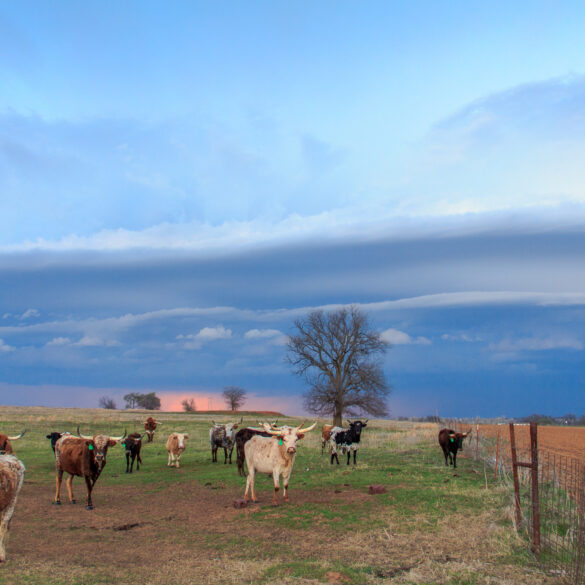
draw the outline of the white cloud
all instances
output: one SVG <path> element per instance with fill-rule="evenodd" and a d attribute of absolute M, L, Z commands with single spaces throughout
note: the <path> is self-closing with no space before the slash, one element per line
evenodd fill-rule
<path fill-rule="evenodd" d="M 432 343 L 428 338 L 421 336 L 413 339 L 410 335 L 402 331 L 391 328 L 381 332 L 381 338 L 385 341 L 393 345 L 409 345 L 413 344 L 422 345 L 428 345 Z"/>
<path fill-rule="evenodd" d="M 15 350 L 15 348 L 11 346 L 4 343 L 3 339 L 0 339 L 0 352 L 10 352 Z"/>
<path fill-rule="evenodd" d="M 245 333 L 244 337 L 247 339 L 256 340 L 270 340 L 276 345 L 286 345 L 288 337 L 279 330 L 275 329 L 251 329 Z"/>
<path fill-rule="evenodd" d="M 13 317 L 19 320 L 26 320 L 32 318 L 40 317 L 40 312 L 33 308 L 32 308 L 25 311 L 24 313 L 20 314 L 5 313 L 3 316 L 3 319 L 7 319 Z"/>
<path fill-rule="evenodd" d="M 56 337 L 47 343 L 46 346 L 60 346 L 72 344 L 70 338 L 66 337 Z"/>
<path fill-rule="evenodd" d="M 104 339 L 99 337 L 85 336 L 73 345 L 84 347 L 97 347 L 101 346 L 106 347 L 114 347 L 122 345 L 118 341 L 109 339 Z"/>
<path fill-rule="evenodd" d="M 460 341 L 468 343 L 478 342 L 482 341 L 482 338 L 477 336 L 472 336 L 465 333 L 455 334 L 448 334 L 446 333 L 441 336 L 441 340 L 448 341 Z"/>
<path fill-rule="evenodd" d="M 548 337 L 538 337 L 522 338 L 514 340 L 510 339 L 505 339 L 497 343 L 489 344 L 489 350 L 496 352 L 540 351 L 561 349 L 584 350 L 584 345 L 582 341 L 570 336 L 550 336 Z"/>
<path fill-rule="evenodd" d="M 232 337 L 232 331 L 221 325 L 214 327 L 206 327 L 202 329 L 196 334 L 180 335 L 176 336 L 176 339 L 182 340 L 184 339 L 189 340 L 183 345 L 187 349 L 200 349 L 204 343 L 225 339 L 228 339 Z"/>

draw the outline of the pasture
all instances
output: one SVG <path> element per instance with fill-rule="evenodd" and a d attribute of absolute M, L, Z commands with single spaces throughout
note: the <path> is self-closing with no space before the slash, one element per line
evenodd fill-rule
<path fill-rule="evenodd" d="M 72 484 L 79 504 L 70 505 L 63 490 L 61 507 L 53 505 L 55 479 L 53 454 L 45 435 L 51 431 L 75 431 L 78 423 L 83 434 L 102 432 L 114 435 L 141 430 L 146 413 L 127 411 L 0 407 L 0 431 L 16 434 L 26 427 L 28 433 L 12 446 L 28 469 L 7 540 L 7 562 L 0 566 L 0 585 L 72 585 L 303 584 L 445 584 L 456 585 L 553 584 L 557 581 L 541 572 L 526 544 L 513 530 L 511 493 L 493 481 L 493 474 L 461 453 L 456 474 L 446 467 L 437 440 L 438 425 L 371 420 L 363 433 L 356 465 L 330 465 L 328 454 L 321 456 L 320 425 L 300 442 L 290 484 L 290 503 L 272 507 L 272 480 L 266 476 L 257 476 L 259 503 L 237 510 L 232 503 L 243 496 L 246 479 L 238 477 L 234 451 L 233 464 L 212 463 L 209 442 L 210 416 L 196 413 L 156 413 L 161 422 L 153 443 L 143 445 L 141 471 L 128 475 L 123 450 L 119 445 L 108 450 L 107 464 L 93 491 L 94 511 L 85 510 L 85 482 L 77 477 Z M 164 441 L 172 430 L 191 435 L 179 469 L 168 468 Z M 387 493 L 370 495 L 368 485 L 383 484 Z M 302 420 L 280 419 L 279 424 L 300 424 Z M 232 417 L 213 415 L 216 422 L 228 422 Z M 257 418 L 245 415 L 244 424 L 254 425 Z"/>

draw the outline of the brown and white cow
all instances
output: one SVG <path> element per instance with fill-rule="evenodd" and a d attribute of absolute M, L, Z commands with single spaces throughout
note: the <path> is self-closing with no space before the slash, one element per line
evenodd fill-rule
<path fill-rule="evenodd" d="M 80 435 L 78 426 L 77 435 L 63 435 L 57 442 L 55 446 L 56 470 L 56 491 L 54 503 L 60 506 L 60 490 L 64 471 L 68 473 L 66 483 L 69 499 L 72 504 L 76 503 L 72 490 L 72 483 L 74 476 L 84 477 L 86 483 L 87 491 L 87 509 L 92 511 L 93 507 L 91 494 L 94 486 L 105 466 L 108 448 L 114 446 L 126 436 L 126 430 L 121 437 L 110 437 L 106 435 L 99 434 L 92 437 Z"/>
<path fill-rule="evenodd" d="M 325 424 L 322 428 L 321 436 L 322 450 L 322 455 L 324 452 L 324 448 L 326 444 L 328 444 L 331 435 L 331 431 L 334 427 L 334 425 L 329 425 Z"/>
<path fill-rule="evenodd" d="M 26 432 L 24 429 L 19 435 L 15 436 L 9 436 L 3 433 L 0 433 L 0 454 L 13 454 L 13 449 L 10 441 L 15 441 L 21 438 Z"/>
<path fill-rule="evenodd" d="M 148 417 L 144 423 L 144 427 L 148 438 L 148 442 L 153 442 L 154 433 L 158 425 L 163 424 L 157 421 L 152 417 Z"/>
<path fill-rule="evenodd" d="M 252 436 L 245 444 L 244 448 L 248 473 L 244 500 L 248 501 L 250 492 L 253 503 L 257 501 L 255 493 L 254 482 L 256 472 L 271 474 L 274 482 L 274 489 L 273 504 L 278 505 L 277 495 L 280 488 L 280 474 L 283 478 L 283 498 L 286 503 L 288 499 L 288 485 L 295 458 L 297 441 L 303 438 L 305 433 L 314 429 L 317 422 L 303 430 L 302 424 L 296 428 L 283 426 L 275 429 L 267 423 L 263 424 L 265 430 L 271 437 L 265 437 L 258 435 Z"/>
<path fill-rule="evenodd" d="M 179 433 L 173 432 L 168 438 L 166 444 L 166 449 L 168 453 L 168 466 L 172 468 L 173 464 L 176 468 L 179 468 L 179 460 L 186 447 L 186 440 L 189 439 L 189 435 L 184 433 Z"/>
<path fill-rule="evenodd" d="M 11 519 L 15 508 L 18 495 L 24 480 L 25 468 L 22 462 L 13 455 L 5 454 L 0 456 L 0 562 L 4 562 L 6 557 L 5 550 L 5 540 Z"/>

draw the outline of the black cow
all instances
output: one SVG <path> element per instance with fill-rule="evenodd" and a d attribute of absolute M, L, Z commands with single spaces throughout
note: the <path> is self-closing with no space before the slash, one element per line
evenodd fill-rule
<path fill-rule="evenodd" d="M 142 461 L 140 453 L 142 442 L 142 437 L 140 433 L 131 433 L 122 443 L 122 445 L 125 449 L 125 453 L 127 464 L 126 473 L 132 473 L 134 462 L 136 459 L 137 472 L 140 468 Z"/>
<path fill-rule="evenodd" d="M 67 432 L 63 433 L 56 432 L 52 432 L 45 436 L 45 437 L 51 441 L 51 446 L 54 453 L 55 451 L 55 445 L 59 438 L 60 438 L 64 435 L 67 435 L 71 433 Z"/>
<path fill-rule="evenodd" d="M 241 476 L 247 476 L 244 470 L 245 452 L 244 447 L 247 441 L 251 439 L 253 436 L 258 435 L 265 437 L 270 437 L 271 435 L 264 431 L 251 428 L 243 428 L 236 433 L 235 437 L 235 441 L 237 453 L 237 458 L 238 474 Z"/>
<path fill-rule="evenodd" d="M 360 442 L 362 429 L 367 426 L 367 418 L 365 422 L 358 420 L 353 422 L 348 419 L 349 429 L 345 430 L 339 427 L 333 427 L 330 432 L 329 446 L 331 455 L 331 463 L 332 465 L 335 457 L 338 465 L 339 463 L 337 451 L 339 447 L 343 453 L 347 453 L 347 465 L 349 465 L 351 453 L 353 452 L 353 463 L 356 464 L 356 457 Z"/>
<path fill-rule="evenodd" d="M 458 450 L 463 448 L 463 441 L 471 432 L 471 430 L 465 433 L 458 433 L 451 429 L 444 428 L 439 431 L 438 438 L 439 444 L 442 448 L 445 459 L 445 464 L 447 467 L 450 463 L 456 469 L 456 459 Z"/>

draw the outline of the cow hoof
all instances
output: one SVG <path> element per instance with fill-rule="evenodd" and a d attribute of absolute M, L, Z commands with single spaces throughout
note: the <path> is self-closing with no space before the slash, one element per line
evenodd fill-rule
<path fill-rule="evenodd" d="M 75 499 L 74 499 L 69 503 L 74 504 L 76 504 L 77 503 Z"/>
<path fill-rule="evenodd" d="M 88 505 L 87 508 L 87 510 L 92 510 L 94 509 L 93 505 Z"/>
<path fill-rule="evenodd" d="M 54 501 L 53 504 L 56 505 L 61 505 L 61 502 L 59 501 Z"/>

